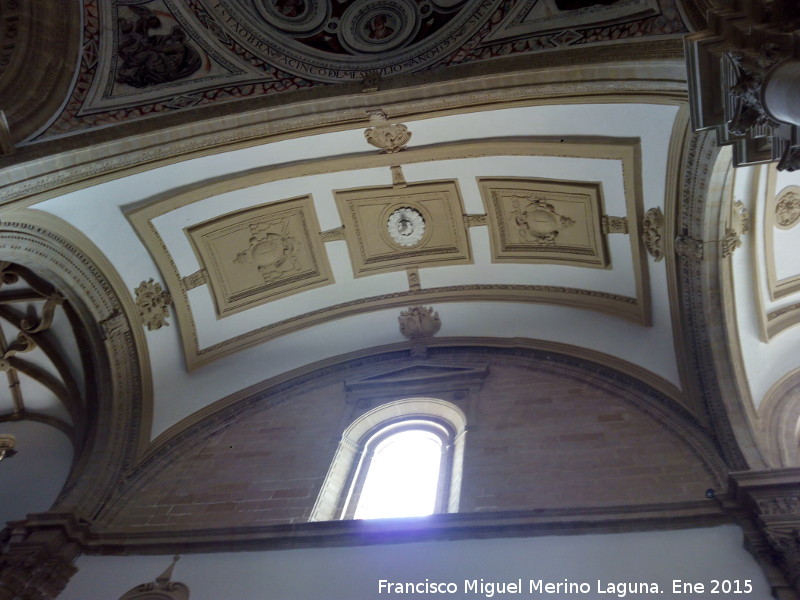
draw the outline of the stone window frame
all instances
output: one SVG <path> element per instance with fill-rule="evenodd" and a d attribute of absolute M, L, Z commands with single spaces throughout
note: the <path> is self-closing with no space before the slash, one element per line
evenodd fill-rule
<path fill-rule="evenodd" d="M 352 500 L 357 498 L 367 470 L 370 448 L 374 448 L 377 442 L 402 429 L 405 425 L 414 428 L 421 423 L 440 427 L 447 432 L 442 444 L 447 450 L 444 454 L 444 463 L 440 474 L 436 513 L 457 513 L 459 505 L 467 422 L 464 412 L 452 403 L 436 398 L 407 398 L 380 405 L 354 420 L 344 431 L 311 514 L 309 521 L 322 521 L 351 519 L 357 505 Z"/>

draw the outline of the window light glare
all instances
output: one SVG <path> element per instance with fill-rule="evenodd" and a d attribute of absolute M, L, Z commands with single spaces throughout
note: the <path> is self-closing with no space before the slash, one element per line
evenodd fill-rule
<path fill-rule="evenodd" d="M 422 516 L 430 515 L 435 511 L 442 447 L 441 439 L 432 432 L 412 429 L 399 432 L 381 441 L 375 449 L 354 516 L 357 519 L 365 519 Z"/>

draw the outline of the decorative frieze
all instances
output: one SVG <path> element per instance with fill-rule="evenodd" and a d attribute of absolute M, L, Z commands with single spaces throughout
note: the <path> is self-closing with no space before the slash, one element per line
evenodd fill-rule
<path fill-rule="evenodd" d="M 401 166 L 400 165 L 396 165 L 391 167 L 392 183 L 393 186 L 399 188 L 406 187 L 407 183 Z"/>
<path fill-rule="evenodd" d="M 201 269 L 191 274 L 186 276 L 182 280 L 184 286 L 187 291 L 199 287 L 208 283 L 207 272 L 205 269 Z"/>
<path fill-rule="evenodd" d="M 488 218 L 486 214 L 471 214 L 469 215 L 464 215 L 464 222 L 466 228 L 473 227 L 484 226 L 488 225 Z"/>
<path fill-rule="evenodd" d="M 320 233 L 321 240 L 324 242 L 337 241 L 344 240 L 345 238 L 344 227 L 337 227 Z"/>
<path fill-rule="evenodd" d="M 601 219 L 601 228 L 604 235 L 615 234 L 628 234 L 629 232 L 627 217 L 619 217 L 603 215 Z"/>
<path fill-rule="evenodd" d="M 409 289 L 411 291 L 417 291 L 421 289 L 421 285 L 420 280 L 418 268 L 412 267 L 406 269 L 408 281 Z"/>

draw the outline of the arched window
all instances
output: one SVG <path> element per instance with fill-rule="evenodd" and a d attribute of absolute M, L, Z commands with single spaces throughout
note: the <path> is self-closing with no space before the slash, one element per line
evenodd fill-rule
<path fill-rule="evenodd" d="M 394 402 L 377 407 L 354 421 L 345 431 L 312 513 L 311 521 L 339 519 L 420 516 L 440 512 L 456 512 L 458 508 L 466 420 L 461 410 L 451 403 L 432 398 L 413 398 Z"/>

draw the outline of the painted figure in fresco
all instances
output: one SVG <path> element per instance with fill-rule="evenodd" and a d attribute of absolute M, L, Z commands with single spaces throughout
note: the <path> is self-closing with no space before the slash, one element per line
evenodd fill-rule
<path fill-rule="evenodd" d="M 616 3 L 620 0 L 555 0 L 556 7 L 561 11 L 577 10 L 597 5 L 611 5 Z"/>
<path fill-rule="evenodd" d="M 274 6 L 284 17 L 296 17 L 301 15 L 305 8 L 305 4 L 303 0 L 276 0 Z"/>
<path fill-rule="evenodd" d="M 149 35 L 150 30 L 161 28 L 161 20 L 151 11 L 143 7 L 129 6 L 131 10 L 139 16 L 135 22 L 120 16 L 118 20 L 120 35 L 118 55 L 122 63 L 118 72 L 117 81 L 139 88 L 155 85 L 184 78 L 196 72 L 202 66 L 202 60 L 199 54 L 187 41 L 185 32 L 176 25 L 168 34 Z"/>
<path fill-rule="evenodd" d="M 368 25 L 369 30 L 367 34 L 369 39 L 378 40 L 382 40 L 387 38 L 393 34 L 395 30 L 387 25 L 387 17 L 383 14 L 379 14 L 370 21 Z"/>

